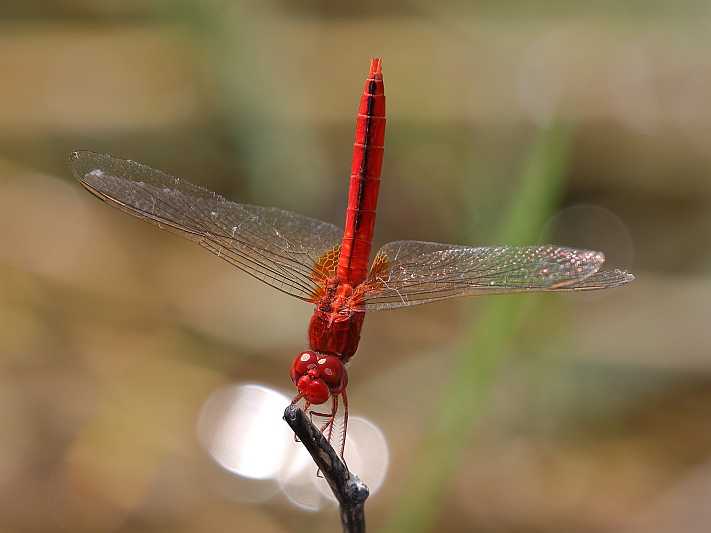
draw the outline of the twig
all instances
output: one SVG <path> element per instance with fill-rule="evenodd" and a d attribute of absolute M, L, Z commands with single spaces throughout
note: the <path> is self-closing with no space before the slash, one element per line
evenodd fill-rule
<path fill-rule="evenodd" d="M 304 412 L 294 405 L 289 405 L 284 412 L 284 418 L 310 454 L 322 474 L 327 481 L 340 505 L 341 522 L 345 533 L 365 533 L 364 503 L 369 495 L 369 489 L 356 475 L 351 473 L 327 440 L 311 422 Z"/>

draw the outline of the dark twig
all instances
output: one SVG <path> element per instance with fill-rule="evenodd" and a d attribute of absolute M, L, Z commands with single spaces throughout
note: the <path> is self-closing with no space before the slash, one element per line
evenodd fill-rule
<path fill-rule="evenodd" d="M 369 489 L 357 476 L 351 473 L 327 440 L 311 422 L 304 412 L 294 405 L 290 405 L 284 412 L 284 418 L 310 454 L 322 474 L 329 484 L 339 503 L 342 524 L 344 533 L 360 533 L 365 532 L 364 504 L 369 494 Z"/>

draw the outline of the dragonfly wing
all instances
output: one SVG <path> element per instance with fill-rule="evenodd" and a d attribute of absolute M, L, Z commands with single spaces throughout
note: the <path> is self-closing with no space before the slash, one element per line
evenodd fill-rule
<path fill-rule="evenodd" d="M 415 305 L 458 296 L 468 295 L 533 291 L 565 291 L 602 289 L 622 285 L 634 279 L 633 275 L 619 270 L 599 271 L 605 256 L 600 252 L 550 245 L 515 247 L 474 247 L 415 241 L 396 241 L 387 244 L 380 249 L 373 263 L 363 298 L 364 310 L 387 309 Z"/>
<path fill-rule="evenodd" d="M 332 255 L 340 243 L 342 232 L 337 226 L 281 209 L 234 203 L 217 194 L 134 161 L 119 159 L 109 155 L 83 151 L 72 153 L 70 162 L 74 173 L 84 187 L 104 201 L 126 212 L 198 243 L 211 252 L 265 283 L 302 300 L 312 301 L 329 273 L 325 271 L 324 257 Z"/>

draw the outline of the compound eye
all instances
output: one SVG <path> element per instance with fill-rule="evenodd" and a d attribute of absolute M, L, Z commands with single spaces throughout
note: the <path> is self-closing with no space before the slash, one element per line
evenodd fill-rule
<path fill-rule="evenodd" d="M 292 380 L 296 385 L 299 378 L 307 373 L 309 369 L 317 366 L 318 356 L 314 351 L 307 350 L 296 356 L 292 363 L 290 374 Z"/>
<path fill-rule="evenodd" d="M 317 361 L 317 366 L 319 373 L 319 377 L 327 383 L 331 389 L 337 388 L 343 385 L 343 380 L 345 372 L 345 369 L 340 359 L 334 356 L 322 356 Z"/>

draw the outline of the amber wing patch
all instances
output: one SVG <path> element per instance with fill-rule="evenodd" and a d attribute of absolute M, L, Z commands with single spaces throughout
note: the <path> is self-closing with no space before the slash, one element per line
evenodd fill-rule
<path fill-rule="evenodd" d="M 337 269 L 340 252 L 340 243 L 323 253 L 316 261 L 310 277 L 313 281 L 317 283 L 318 287 L 313 295 L 313 301 L 317 301 L 323 294 L 327 280 L 336 276 Z"/>
<path fill-rule="evenodd" d="M 369 289 L 380 289 L 384 287 L 390 270 L 390 262 L 387 256 L 382 253 L 378 253 L 373 261 L 368 278 L 367 283 Z"/>

